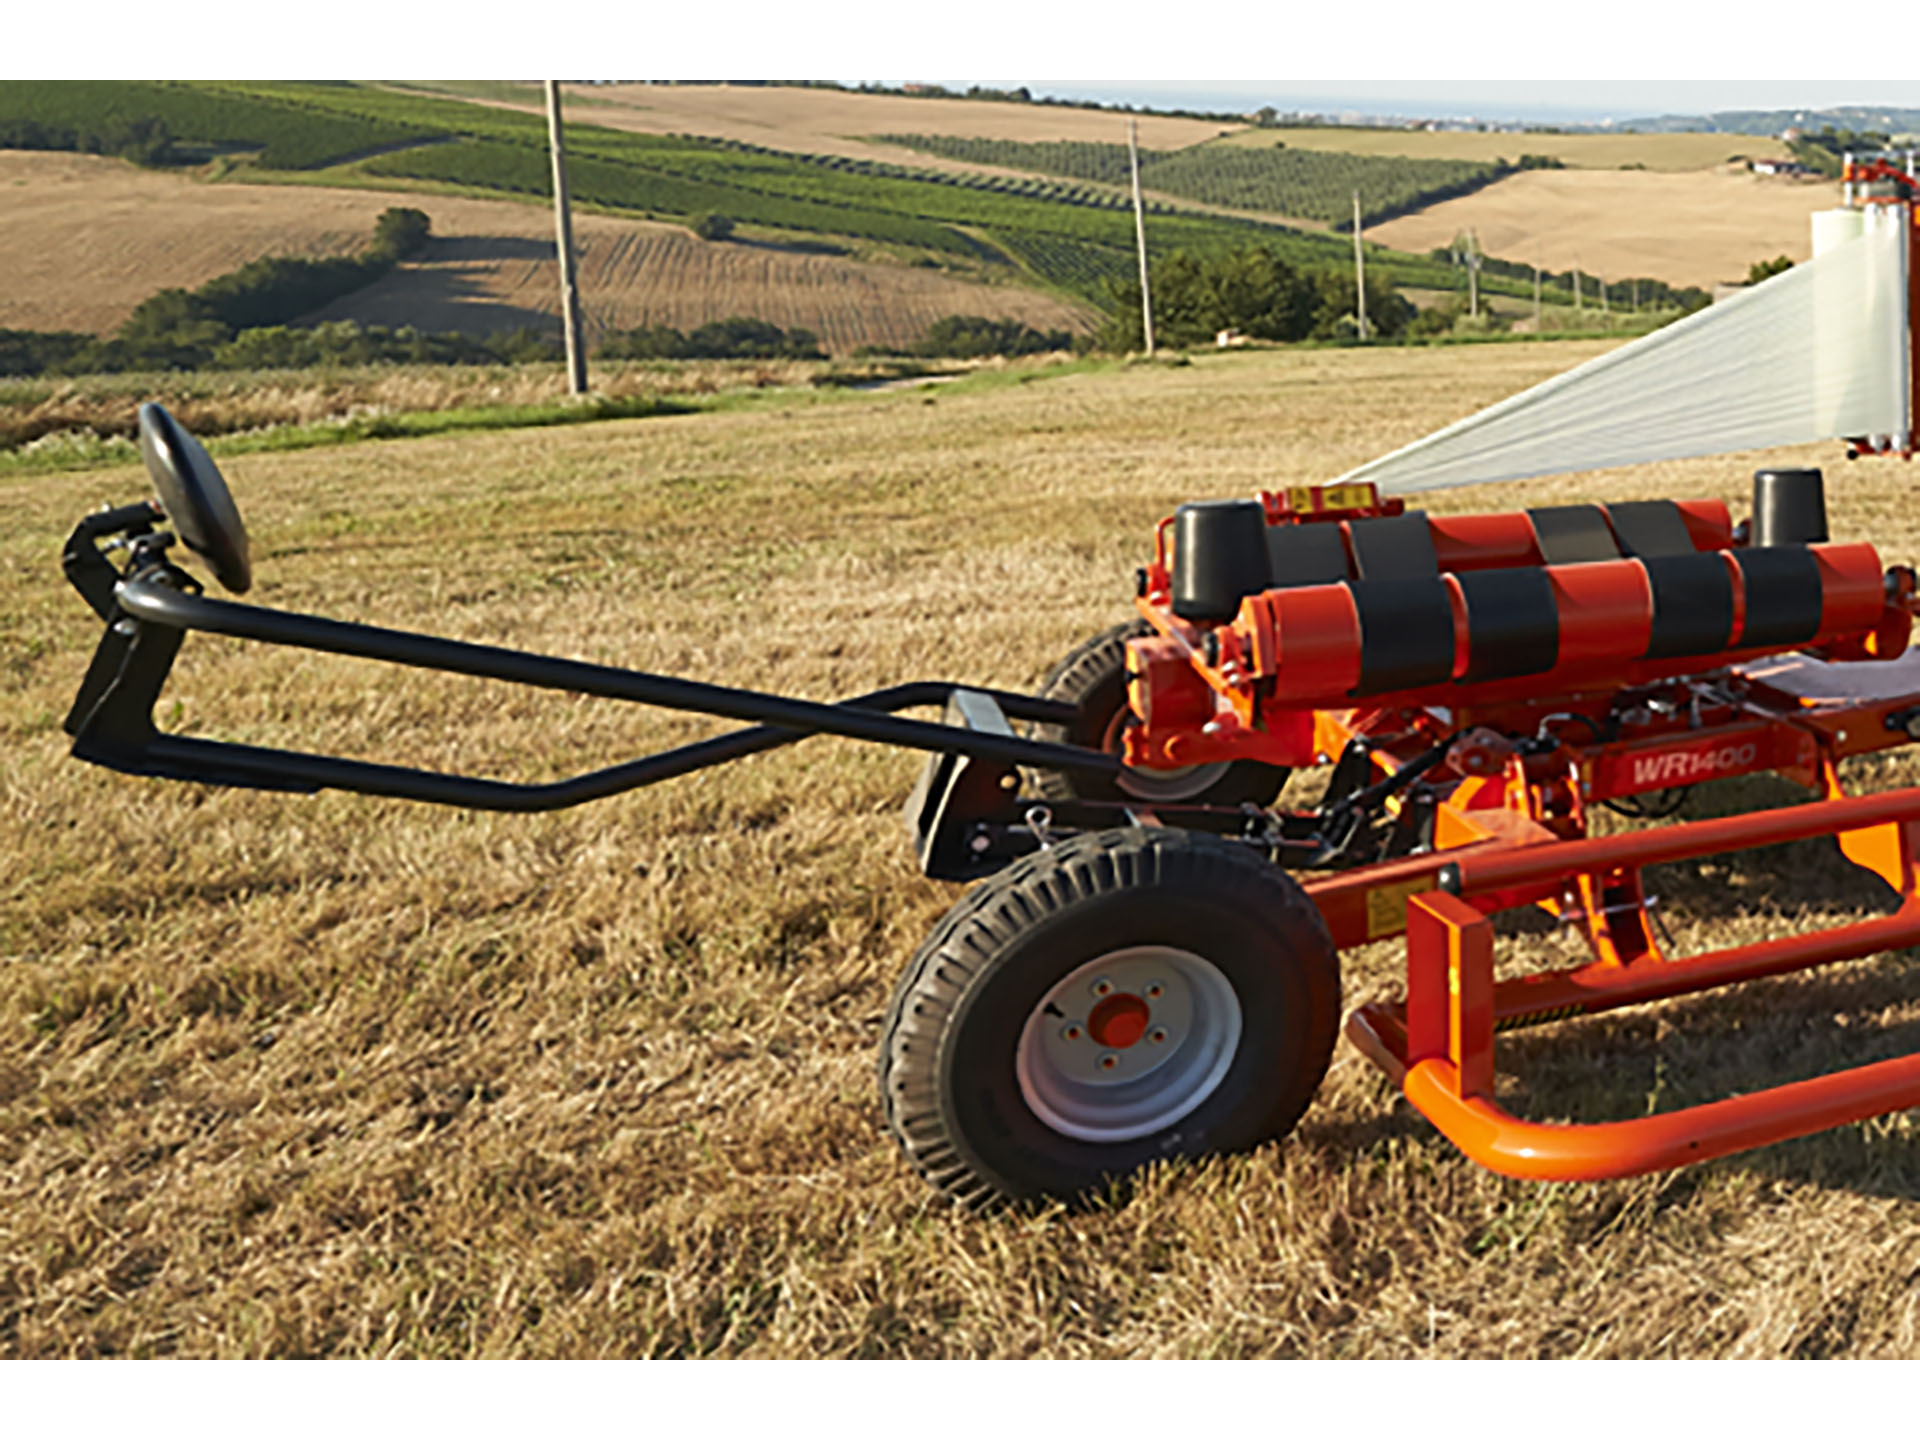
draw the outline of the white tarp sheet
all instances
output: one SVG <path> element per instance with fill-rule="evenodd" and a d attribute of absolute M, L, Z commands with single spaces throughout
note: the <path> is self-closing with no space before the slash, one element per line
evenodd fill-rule
<path fill-rule="evenodd" d="M 1815 231 L 1826 248 L 1813 259 L 1342 475 L 1341 481 L 1371 481 L 1390 494 L 1858 436 L 1904 436 L 1911 428 L 1905 207 L 1887 205 L 1853 212 L 1861 221 Z"/>

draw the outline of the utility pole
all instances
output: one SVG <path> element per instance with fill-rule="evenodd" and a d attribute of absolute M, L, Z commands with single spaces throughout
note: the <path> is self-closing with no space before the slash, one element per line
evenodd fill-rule
<path fill-rule="evenodd" d="M 1581 279 L 1579 265 L 1576 258 L 1576 264 L 1573 268 L 1574 296 L 1574 308 L 1576 316 L 1582 311 L 1581 286 Z"/>
<path fill-rule="evenodd" d="M 1359 192 L 1355 190 L 1353 194 L 1354 222 L 1354 252 L 1355 256 L 1358 338 L 1363 344 L 1368 338 L 1364 276 L 1364 264 L 1362 234 L 1362 216 Z"/>
<path fill-rule="evenodd" d="M 1542 331 L 1541 285 L 1541 272 L 1537 261 L 1534 265 L 1534 304 L 1533 308 L 1534 332 L 1537 336 Z"/>
<path fill-rule="evenodd" d="M 577 396 L 587 394 L 586 358 L 581 331 L 580 303 L 575 272 L 569 200 L 565 174 L 563 133 L 558 82 L 550 79 L 545 84 L 551 152 L 564 337 L 570 394 Z"/>
<path fill-rule="evenodd" d="M 1597 282 L 1600 294 L 1601 308 L 1604 320 L 1609 313 L 1608 293 L 1606 283 L 1603 278 L 1598 278 Z"/>
<path fill-rule="evenodd" d="M 1130 117 L 1128 130 L 1131 179 L 1142 298 L 1143 331 L 1146 354 L 1150 357 L 1155 353 L 1155 348 L 1150 291 L 1149 270 L 1144 225 L 1144 210 L 1139 173 L 1137 135 L 1137 118 Z"/>
<path fill-rule="evenodd" d="M 1477 290 L 1477 276 L 1480 265 L 1480 258 L 1477 248 L 1477 238 L 1470 229 L 1467 233 L 1467 266 L 1469 274 L 1470 308 L 1470 318 L 1477 318 L 1478 313 Z"/>

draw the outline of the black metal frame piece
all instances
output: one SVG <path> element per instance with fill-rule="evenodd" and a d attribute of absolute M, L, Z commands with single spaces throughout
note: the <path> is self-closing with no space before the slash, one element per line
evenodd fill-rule
<path fill-rule="evenodd" d="M 1000 763 L 1109 774 L 1119 771 L 1119 757 L 1086 748 L 1036 741 L 1001 732 L 900 718 L 893 711 L 947 703 L 958 691 L 983 696 L 1013 719 L 1066 724 L 1076 713 L 1065 704 L 945 682 L 904 683 L 837 703 L 816 702 L 205 598 L 187 575 L 164 560 L 164 535 L 134 540 L 135 558 L 123 577 L 94 544 L 108 530 L 142 528 L 135 506 L 81 522 L 65 555 L 69 577 L 96 611 L 111 593 L 107 627 L 66 725 L 76 757 L 127 773 L 254 788 L 308 792 L 331 788 L 488 810 L 533 811 L 570 807 L 824 734 Z M 163 734 L 151 714 L 185 634 L 192 630 L 755 722 L 744 729 L 548 784 L 515 783 L 313 754 Z M 107 592 L 101 570 L 117 581 Z"/>

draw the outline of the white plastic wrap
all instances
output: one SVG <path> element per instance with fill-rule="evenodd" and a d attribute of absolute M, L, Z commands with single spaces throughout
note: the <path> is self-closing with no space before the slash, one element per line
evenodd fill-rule
<path fill-rule="evenodd" d="M 1374 481 L 1384 493 L 1401 493 L 1858 436 L 1902 436 L 1910 431 L 1907 239 L 1904 207 L 1872 205 L 1848 221 L 1815 219 L 1815 258 L 1349 472 L 1341 481 Z"/>

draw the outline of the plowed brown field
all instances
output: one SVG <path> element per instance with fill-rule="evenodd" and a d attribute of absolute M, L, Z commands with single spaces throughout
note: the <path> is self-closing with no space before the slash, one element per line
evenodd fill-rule
<path fill-rule="evenodd" d="M 1485 254 L 1562 271 L 1575 266 L 1604 277 L 1646 276 L 1681 286 L 1742 281 L 1751 263 L 1783 254 L 1800 261 L 1810 255 L 1810 213 L 1840 204 L 1837 184 L 1760 177 L 1741 172 L 1707 171 L 1685 174 L 1633 171 L 1567 170 L 1522 172 L 1475 193 L 1375 227 L 1367 235 L 1385 245 L 1420 252 L 1445 245 L 1471 227 Z"/>
<path fill-rule="evenodd" d="M 417 261 L 322 312 L 323 318 L 481 333 L 556 322 L 558 293 L 550 214 L 543 206 L 455 197 L 301 186 L 209 184 L 91 156 L 0 151 L 0 328 L 111 331 L 143 300 L 162 288 L 195 286 L 262 255 L 349 253 L 363 244 L 380 212 L 394 203 L 416 206 L 431 215 L 436 239 Z M 786 251 L 749 242 L 709 244 L 674 226 L 583 215 L 576 218 L 586 309 L 599 324 L 667 323 L 684 328 L 737 313 L 815 330 L 836 353 L 867 343 L 904 343 L 918 338 L 933 319 L 960 312 L 1011 318 L 1043 328 L 1087 329 L 1092 312 L 1034 291 L 974 283 L 934 271 Z"/>

